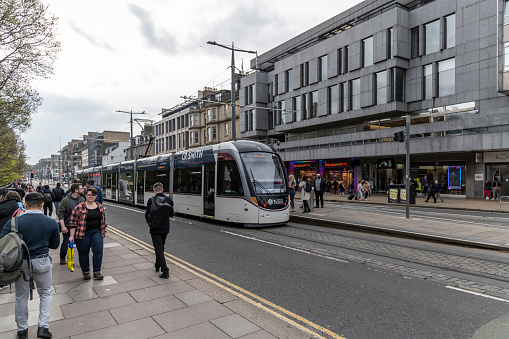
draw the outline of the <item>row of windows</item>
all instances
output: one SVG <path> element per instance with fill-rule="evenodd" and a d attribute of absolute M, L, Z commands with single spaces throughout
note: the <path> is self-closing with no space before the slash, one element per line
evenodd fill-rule
<path fill-rule="evenodd" d="M 156 136 L 176 131 L 177 129 L 181 129 L 187 127 L 189 123 L 188 119 L 188 115 L 186 114 L 167 121 L 156 124 L 155 129 Z"/>
<path fill-rule="evenodd" d="M 182 148 L 188 148 L 189 132 L 185 132 L 179 133 L 176 135 L 168 136 L 164 138 L 158 139 L 155 142 L 156 155 L 165 151 L 176 150 Z"/>
<path fill-rule="evenodd" d="M 421 55 L 420 52 L 420 37 L 423 41 L 422 54 L 426 55 L 440 51 L 442 48 L 445 49 L 450 48 L 455 46 L 455 30 L 456 22 L 455 13 L 444 17 L 444 24 L 442 30 L 440 19 L 431 22 L 411 29 L 411 58 L 415 58 Z M 442 40 L 440 35 L 441 29 L 443 32 L 443 36 Z M 423 36 L 419 37 L 422 31 Z"/>

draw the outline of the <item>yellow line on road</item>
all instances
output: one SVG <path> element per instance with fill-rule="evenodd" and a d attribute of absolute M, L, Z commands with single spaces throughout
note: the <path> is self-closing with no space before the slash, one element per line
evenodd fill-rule
<path fill-rule="evenodd" d="M 215 275 L 191 264 L 175 256 L 165 252 L 165 256 L 169 261 L 187 271 L 192 273 L 201 278 L 231 293 L 257 307 L 273 315 L 291 325 L 301 330 L 318 338 L 326 339 L 319 334 L 303 326 L 291 319 L 282 315 L 272 309 L 275 309 L 284 314 L 303 323 L 308 326 L 325 334 L 334 339 L 345 339 L 345 338 L 304 318 L 277 305 L 261 297 Z M 153 253 L 154 251 L 150 245 L 140 240 L 109 225 L 108 228 L 113 233 L 126 239 Z M 251 297 L 250 299 L 246 295 Z M 258 300 L 258 302 L 252 299 Z"/>

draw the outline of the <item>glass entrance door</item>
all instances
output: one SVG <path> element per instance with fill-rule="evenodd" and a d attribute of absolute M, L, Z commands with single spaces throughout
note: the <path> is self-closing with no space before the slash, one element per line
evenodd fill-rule
<path fill-rule="evenodd" d="M 508 196 L 509 194 L 509 166 L 505 165 L 492 165 L 488 167 L 488 172 L 490 181 L 495 182 L 495 180 L 499 182 L 501 185 L 500 192 L 501 196 Z"/>
<path fill-rule="evenodd" d="M 204 166 L 204 170 L 203 199 L 204 199 L 203 212 L 204 216 L 214 217 L 215 215 L 215 163 L 205 163 Z"/>

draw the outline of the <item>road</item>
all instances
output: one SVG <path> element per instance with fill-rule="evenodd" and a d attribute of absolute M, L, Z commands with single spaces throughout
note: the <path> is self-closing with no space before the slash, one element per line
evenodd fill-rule
<path fill-rule="evenodd" d="M 176 216 L 172 222 L 167 252 L 280 307 L 282 315 L 295 314 L 304 318 L 304 324 L 315 324 L 346 338 L 498 338 L 506 338 L 509 331 L 509 260 L 507 254 L 445 245 L 295 224 L 282 227 L 259 229 L 247 229 L 199 219 Z M 140 240 L 151 243 L 148 228 L 144 222 L 144 209 L 105 202 L 108 224 Z M 377 208 L 378 213 L 399 213 L 394 209 Z M 426 217 L 441 217 L 433 214 L 443 211 L 425 211 Z M 469 219 L 464 211 L 456 217 Z M 448 213 L 449 218 L 454 218 L 455 213 Z"/>

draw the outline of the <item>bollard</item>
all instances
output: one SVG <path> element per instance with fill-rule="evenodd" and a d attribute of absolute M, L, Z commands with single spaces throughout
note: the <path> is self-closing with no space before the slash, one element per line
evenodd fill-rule
<path fill-rule="evenodd" d="M 313 186 L 311 193 L 311 198 L 309 202 L 310 206 L 311 213 L 312 212 L 314 212 L 314 190 L 315 190 Z"/>

